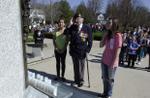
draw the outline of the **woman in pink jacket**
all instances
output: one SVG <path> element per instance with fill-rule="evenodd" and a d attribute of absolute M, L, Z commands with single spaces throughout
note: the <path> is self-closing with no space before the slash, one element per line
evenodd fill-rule
<path fill-rule="evenodd" d="M 105 49 L 103 53 L 102 60 L 101 68 L 102 70 L 102 75 L 104 91 L 102 96 L 105 98 L 111 98 L 112 94 L 114 81 L 115 73 L 119 63 L 119 56 L 122 45 L 122 36 L 120 32 L 118 31 L 119 29 L 118 20 L 116 19 L 110 19 L 106 25 L 106 28 L 108 32 L 106 32 L 103 39 L 102 40 L 100 44 L 101 47 L 105 46 Z"/>

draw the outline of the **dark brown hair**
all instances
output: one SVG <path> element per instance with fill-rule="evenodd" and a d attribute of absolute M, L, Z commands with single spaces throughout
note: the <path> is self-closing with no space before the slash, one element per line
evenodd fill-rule
<path fill-rule="evenodd" d="M 118 19 L 114 18 L 112 20 L 112 17 L 109 21 L 110 24 L 111 22 L 110 21 L 111 19 L 112 23 L 111 29 L 108 30 L 108 36 L 107 34 L 108 39 L 111 39 L 113 37 L 113 33 L 117 33 L 119 29 Z"/>

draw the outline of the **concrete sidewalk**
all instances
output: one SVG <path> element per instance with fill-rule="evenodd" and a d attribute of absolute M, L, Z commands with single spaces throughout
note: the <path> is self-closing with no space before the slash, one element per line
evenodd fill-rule
<path fill-rule="evenodd" d="M 150 88 L 150 84 L 149 86 L 150 80 L 150 74 L 147 70 L 143 69 L 148 66 L 148 57 L 146 57 L 141 63 L 141 65 L 138 65 L 134 66 L 138 68 L 134 69 L 133 69 L 121 67 L 118 68 L 115 79 L 115 84 L 114 88 L 113 97 L 111 98 L 150 98 L 150 92 L 149 94 Z M 101 66 L 100 68 L 101 56 L 103 51 L 104 50 L 99 48 L 99 42 L 95 41 L 94 40 L 92 49 L 89 55 L 89 62 L 90 78 L 91 86 L 90 88 L 86 87 L 88 86 L 87 77 L 87 71 L 85 70 L 85 85 L 77 90 L 87 94 L 87 93 L 94 96 L 90 98 L 92 98 L 96 97 L 97 94 L 102 93 L 103 89 L 103 87 L 101 77 Z M 34 62 L 34 61 L 42 59 L 40 58 L 42 57 L 28 58 L 29 65 L 28 63 L 28 68 L 30 69 L 34 69 L 40 71 L 45 72 L 52 75 L 56 75 L 56 64 L 54 56 L 53 58 L 54 53 L 54 49 L 53 47 L 52 40 L 46 39 L 45 42 L 47 45 L 44 49 L 43 51 L 45 59 L 41 61 Z M 73 67 L 72 60 L 68 52 L 66 60 L 66 72 L 65 76 L 67 80 L 73 80 L 74 75 L 73 74 Z M 27 45 L 27 53 L 31 52 L 32 51 L 31 47 L 28 47 Z"/>

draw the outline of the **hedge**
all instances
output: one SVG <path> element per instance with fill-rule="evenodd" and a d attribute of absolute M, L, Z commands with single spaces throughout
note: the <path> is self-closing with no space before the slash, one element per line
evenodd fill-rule
<path fill-rule="evenodd" d="M 97 32 L 93 32 L 93 40 L 101 40 L 103 36 L 104 32 L 100 31 L 95 31 Z"/>
<path fill-rule="evenodd" d="M 93 36 L 93 40 L 98 40 L 98 41 L 102 39 L 104 32 L 100 31 L 96 31 L 92 33 Z M 34 33 L 29 33 L 28 37 L 26 41 L 27 42 L 33 42 L 34 41 L 33 34 Z M 44 34 L 45 38 L 49 38 L 52 39 L 52 34 L 48 33 L 46 33 Z"/>

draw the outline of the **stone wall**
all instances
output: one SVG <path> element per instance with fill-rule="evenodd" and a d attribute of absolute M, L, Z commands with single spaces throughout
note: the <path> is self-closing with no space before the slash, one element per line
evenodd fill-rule
<path fill-rule="evenodd" d="M 0 0 L 0 98 L 23 98 L 24 93 L 25 89 L 25 81 L 24 62 L 23 49 L 22 38 L 21 27 L 20 2 L 22 0 Z"/>

